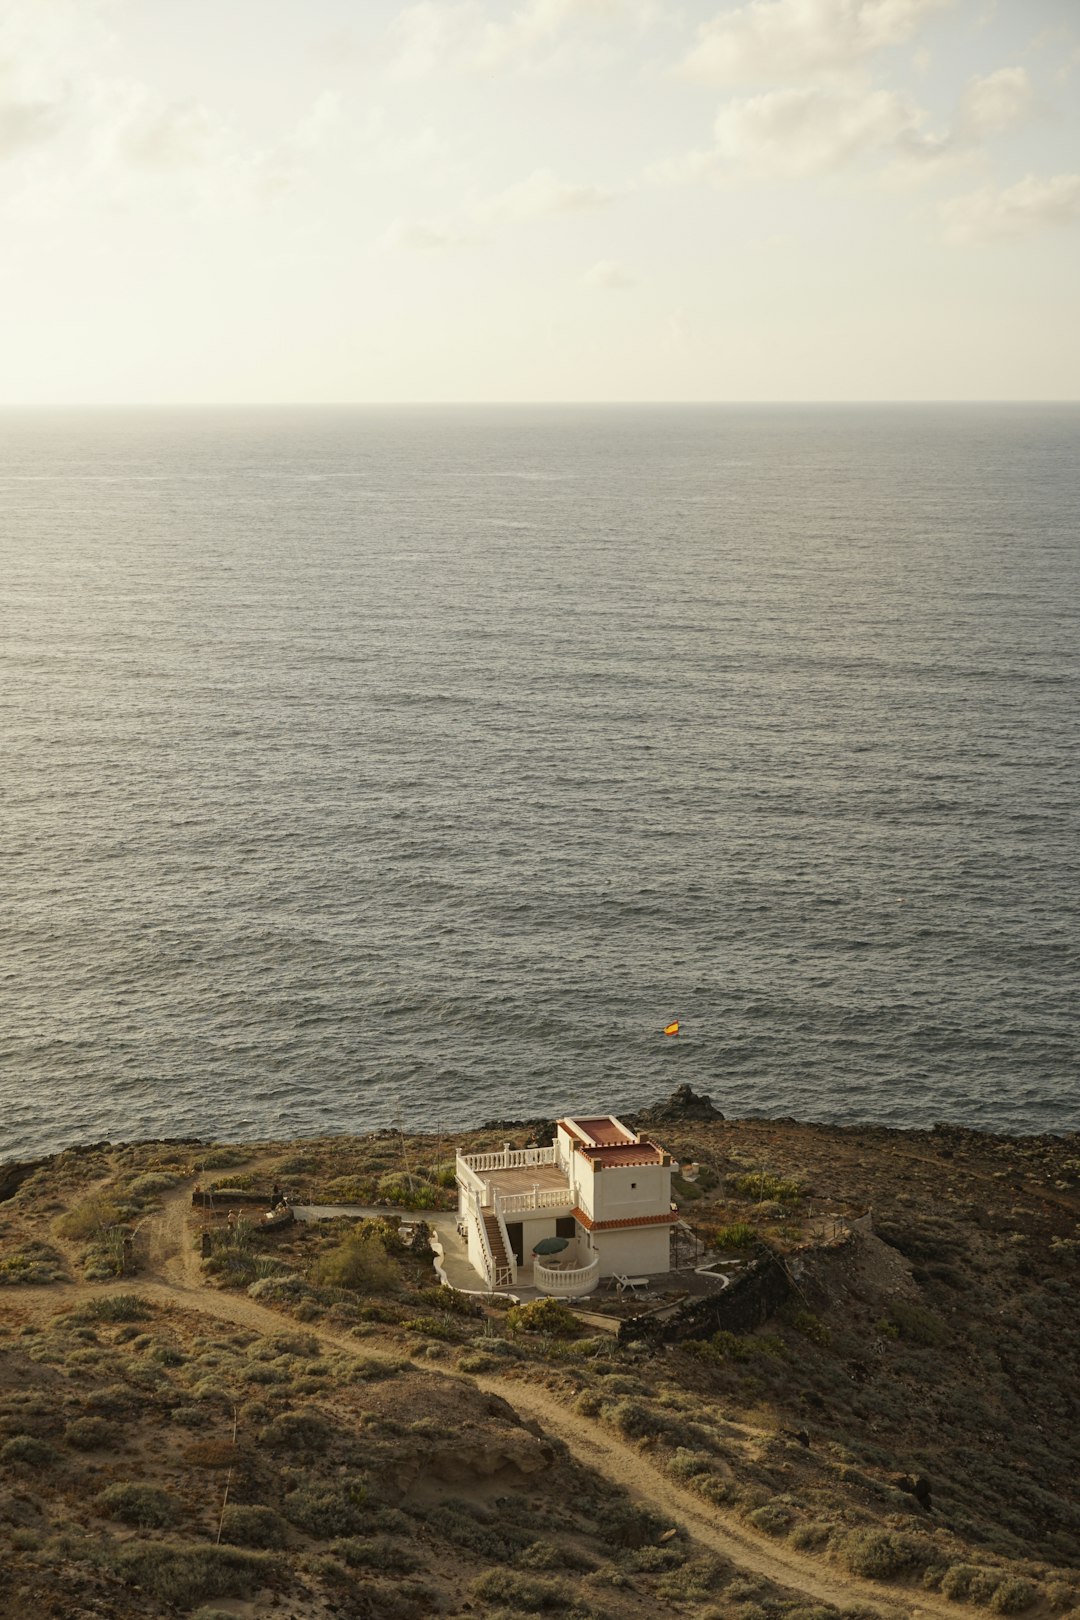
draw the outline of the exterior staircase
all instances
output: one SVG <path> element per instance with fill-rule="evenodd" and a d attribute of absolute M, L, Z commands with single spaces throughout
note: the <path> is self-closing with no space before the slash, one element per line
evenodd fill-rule
<path fill-rule="evenodd" d="M 484 1209 L 482 1216 L 495 1269 L 493 1287 L 500 1288 L 510 1286 L 513 1279 L 513 1266 L 507 1251 L 498 1217 L 494 1212 Z"/>

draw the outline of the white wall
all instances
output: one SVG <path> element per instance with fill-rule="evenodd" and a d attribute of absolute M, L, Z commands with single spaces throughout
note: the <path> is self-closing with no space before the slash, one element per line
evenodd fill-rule
<path fill-rule="evenodd" d="M 589 1212 L 597 1222 L 630 1218 L 638 1215 L 668 1213 L 670 1208 L 670 1192 L 671 1172 L 670 1165 L 647 1164 L 630 1166 L 606 1167 L 594 1176 L 593 1207 Z"/>
<path fill-rule="evenodd" d="M 668 1272 L 670 1268 L 669 1249 L 669 1226 L 665 1224 L 659 1226 L 627 1228 L 611 1232 L 593 1232 L 592 1242 L 600 1258 L 600 1274 L 603 1279 L 614 1275 L 652 1275 Z"/>

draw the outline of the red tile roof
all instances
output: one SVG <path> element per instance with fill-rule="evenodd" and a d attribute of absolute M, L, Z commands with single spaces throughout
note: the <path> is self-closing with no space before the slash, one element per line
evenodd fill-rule
<path fill-rule="evenodd" d="M 580 1150 L 595 1166 L 626 1166 L 662 1163 L 664 1158 L 663 1150 L 648 1142 L 642 1142 L 638 1144 L 625 1144 L 592 1147 L 586 1146 Z"/>
<path fill-rule="evenodd" d="M 569 1118 L 559 1122 L 569 1133 L 591 1146 L 608 1146 L 632 1143 L 636 1141 L 635 1135 L 612 1116 L 598 1116 L 581 1119 Z"/>
<path fill-rule="evenodd" d="M 576 1206 L 572 1212 L 575 1219 L 588 1230 L 600 1232 L 625 1228 L 673 1223 L 679 1218 L 676 1211 L 660 1214 L 646 1215 L 621 1219 L 602 1221 L 595 1221 Z"/>

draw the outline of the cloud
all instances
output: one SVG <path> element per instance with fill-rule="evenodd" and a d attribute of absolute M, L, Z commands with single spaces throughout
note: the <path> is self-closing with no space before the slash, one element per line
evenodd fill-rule
<path fill-rule="evenodd" d="M 488 226 L 522 224 L 547 216 L 587 212 L 606 206 L 616 194 L 596 186 L 568 184 L 560 181 L 550 169 L 544 168 L 494 194 L 476 199 L 462 209 L 457 218 L 436 221 L 396 220 L 383 235 L 383 246 L 408 251 L 431 251 L 477 242 L 479 231 Z"/>
<path fill-rule="evenodd" d="M 417 253 L 434 253 L 465 245 L 473 239 L 453 224 L 401 219 L 393 222 L 383 234 L 381 245 L 389 250 Z"/>
<path fill-rule="evenodd" d="M 596 262 L 583 276 L 582 281 L 585 286 L 603 290 L 622 290 L 635 285 L 635 279 L 623 263 L 618 261 L 607 259 Z"/>
<path fill-rule="evenodd" d="M 603 31 L 612 24 L 636 23 L 644 27 L 654 12 L 650 0 L 522 0 L 504 20 L 493 20 L 488 6 L 476 0 L 418 0 L 401 11 L 388 30 L 392 77 L 421 78 L 443 73 L 481 73 L 525 68 L 549 58 L 569 37 Z"/>
<path fill-rule="evenodd" d="M 55 133 L 61 123 L 61 102 L 37 101 L 0 101 L 0 161 L 10 157 L 20 150 L 46 140 Z"/>
<path fill-rule="evenodd" d="M 970 141 L 979 141 L 1013 127 L 1024 120 L 1030 113 L 1034 100 L 1033 87 L 1026 71 L 1023 67 L 1001 68 L 985 77 L 973 79 L 961 98 L 956 119 L 956 131 L 959 138 Z"/>
<path fill-rule="evenodd" d="M 680 66 L 684 75 L 712 85 L 748 85 L 832 75 L 855 67 L 882 49 L 905 43 L 932 12 L 950 4 L 953 0 L 752 0 L 721 13 L 700 28 L 698 41 Z"/>
<path fill-rule="evenodd" d="M 989 187 L 948 200 L 940 206 L 940 214 L 948 241 L 959 245 L 982 241 L 1024 237 L 1044 228 L 1080 224 L 1080 173 L 1072 172 L 1045 178 L 1030 175 L 1004 191 Z"/>
<path fill-rule="evenodd" d="M 473 209 L 474 216 L 481 220 L 520 222 L 551 214 L 589 211 L 605 206 L 612 200 L 614 193 L 595 186 L 566 184 L 559 181 L 550 169 L 537 169 L 530 176 L 478 202 Z"/>
<path fill-rule="evenodd" d="M 903 135 L 916 129 L 923 114 L 906 95 L 881 89 L 859 94 L 810 89 L 781 90 L 729 102 L 721 110 L 715 122 L 714 166 L 727 173 L 749 172 L 760 177 L 798 177 L 835 169 L 867 153 L 894 145 Z"/>

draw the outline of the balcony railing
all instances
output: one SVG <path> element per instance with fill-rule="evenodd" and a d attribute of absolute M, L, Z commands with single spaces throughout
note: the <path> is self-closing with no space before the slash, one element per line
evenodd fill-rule
<path fill-rule="evenodd" d="M 597 1256 L 591 1263 L 583 1267 L 565 1268 L 543 1265 L 538 1258 L 533 1263 L 533 1286 L 543 1293 L 561 1298 L 578 1298 L 593 1293 L 599 1281 L 600 1261 Z"/>
<path fill-rule="evenodd" d="M 535 1147 L 518 1150 L 504 1149 L 497 1152 L 465 1155 L 458 1153 L 457 1157 L 459 1168 L 462 1164 L 472 1171 L 483 1174 L 502 1169 L 518 1169 L 544 1165 L 552 1165 L 557 1162 L 555 1146 L 543 1148 Z"/>
<path fill-rule="evenodd" d="M 568 1184 L 561 1188 L 538 1188 L 527 1192 L 512 1194 L 504 1194 L 494 1190 L 494 1207 L 505 1217 L 514 1216 L 523 1212 L 545 1208 L 555 1208 L 568 1209 L 573 1207 L 574 1197 L 572 1190 Z"/>

